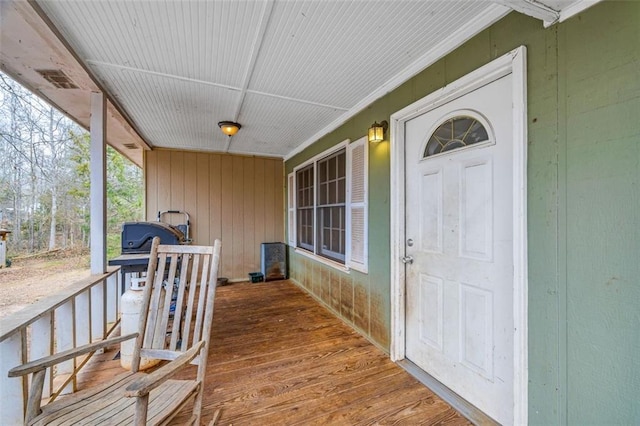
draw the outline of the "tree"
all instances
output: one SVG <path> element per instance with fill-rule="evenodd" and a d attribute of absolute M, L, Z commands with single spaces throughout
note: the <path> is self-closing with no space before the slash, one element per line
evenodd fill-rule
<path fill-rule="evenodd" d="M 109 258 L 114 257 L 119 254 L 121 246 L 120 242 L 121 226 L 123 222 L 143 220 L 143 203 L 144 195 L 142 183 L 142 170 L 126 159 L 114 149 L 108 146 L 107 152 L 107 253 Z M 89 178 L 89 135 L 85 133 L 73 136 L 74 144 L 72 158 L 75 164 L 75 173 L 78 178 L 76 186 L 70 189 L 69 193 L 78 199 L 77 204 L 80 208 L 79 214 L 83 215 L 85 219 L 82 233 L 87 245 L 89 241 L 89 204 L 83 204 L 81 200 L 88 200 L 90 187 Z"/>
<path fill-rule="evenodd" d="M 4 74 L 0 73 L 0 168 L 0 226 L 13 228 L 12 240 L 13 250 L 33 252 L 46 247 L 51 250 L 60 244 L 64 247 L 78 245 L 89 246 L 89 136 L 86 131 Z M 119 244 L 120 224 L 128 220 L 139 220 L 142 216 L 142 171 L 108 146 L 107 155 L 108 238 L 111 247 Z"/>

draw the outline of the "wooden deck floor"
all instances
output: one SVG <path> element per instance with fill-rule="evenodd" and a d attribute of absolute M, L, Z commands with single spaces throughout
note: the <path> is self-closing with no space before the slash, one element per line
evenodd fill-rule
<path fill-rule="evenodd" d="M 390 361 L 388 356 L 334 316 L 288 280 L 256 284 L 243 283 L 218 288 L 213 330 L 205 387 L 203 422 L 208 422 L 216 410 L 221 409 L 219 425 L 289 425 L 422 424 L 467 425 L 468 421 L 402 369 Z M 107 359 L 114 356 L 107 353 L 91 367 L 96 372 L 83 374 L 80 388 L 120 369 L 118 363 Z M 190 414 L 186 412 L 174 419 L 173 424 L 183 424 Z"/>

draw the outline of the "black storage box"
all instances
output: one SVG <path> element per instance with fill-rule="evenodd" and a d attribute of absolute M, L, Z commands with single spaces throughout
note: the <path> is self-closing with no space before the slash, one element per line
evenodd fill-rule
<path fill-rule="evenodd" d="M 250 272 L 249 275 L 250 281 L 251 283 L 255 283 L 262 282 L 264 279 L 264 277 L 262 273 L 258 272 Z"/>

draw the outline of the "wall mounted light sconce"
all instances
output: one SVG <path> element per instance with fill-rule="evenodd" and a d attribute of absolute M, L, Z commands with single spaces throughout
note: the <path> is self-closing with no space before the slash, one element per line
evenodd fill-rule
<path fill-rule="evenodd" d="M 380 123 L 374 122 L 368 130 L 368 142 L 380 142 L 384 140 L 384 136 L 388 128 L 388 122 L 385 120 Z"/>
<path fill-rule="evenodd" d="M 237 123 L 230 121 L 222 121 L 218 123 L 218 125 L 223 133 L 228 136 L 232 136 L 236 134 L 239 130 L 241 127 L 241 125 Z"/>

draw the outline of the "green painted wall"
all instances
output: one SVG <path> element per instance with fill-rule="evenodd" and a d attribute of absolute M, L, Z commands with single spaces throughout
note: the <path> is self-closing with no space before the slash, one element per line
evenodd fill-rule
<path fill-rule="evenodd" d="M 560 24 L 544 30 L 541 22 L 514 12 L 381 99 L 305 151 L 285 163 L 288 174 L 294 166 L 346 138 L 361 138 L 372 121 L 388 120 L 391 114 L 522 44 L 528 47 L 528 132 L 529 368 L 529 419 L 531 424 L 640 424 L 640 2 L 608 0 Z M 388 348 L 390 275 L 389 207 L 390 181 L 388 142 L 370 147 L 370 274 L 332 272 L 303 257 L 292 254 L 292 276 L 320 300 L 382 347 Z M 345 289 L 339 293 L 348 303 L 334 301 L 324 293 L 332 285 Z M 366 321 L 355 317 L 355 309 L 370 314 Z"/>
<path fill-rule="evenodd" d="M 369 147 L 369 271 L 367 275 L 353 270 L 348 273 L 341 272 L 333 268 L 314 261 L 305 256 L 289 251 L 291 279 L 306 289 L 339 316 L 356 328 L 381 348 L 387 351 L 390 343 L 390 293 L 389 289 L 390 265 L 390 250 L 389 165 L 390 159 L 388 141 Z M 296 157 L 286 162 L 285 175 L 289 174 L 295 166 L 348 138 L 354 141 L 363 136 L 374 120 L 358 116 Z"/>
<path fill-rule="evenodd" d="M 559 95 L 561 183 L 561 210 L 565 244 L 559 258 L 567 265 L 562 271 L 565 275 L 566 295 L 563 299 L 566 323 L 566 383 L 567 423 L 574 424 L 615 422 L 640 425 L 640 1 L 602 5 L 567 23 L 559 34 Z"/>

